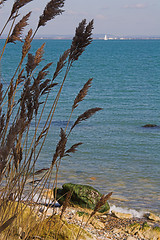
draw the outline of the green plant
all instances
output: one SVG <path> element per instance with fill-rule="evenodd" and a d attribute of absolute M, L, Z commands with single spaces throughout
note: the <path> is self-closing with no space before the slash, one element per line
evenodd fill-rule
<path fill-rule="evenodd" d="M 71 113 L 65 129 L 60 129 L 60 139 L 58 143 L 50 165 L 48 168 L 36 170 L 36 165 L 40 155 L 49 131 L 65 80 L 75 61 L 77 61 L 86 48 L 92 41 L 91 37 L 93 26 L 93 20 L 87 24 L 85 18 L 78 26 L 70 48 L 63 53 L 58 60 L 56 68 L 52 75 L 51 79 L 47 78 L 52 62 L 49 62 L 39 70 L 39 66 L 43 58 L 44 48 L 45 44 L 38 48 L 34 56 L 30 52 L 31 44 L 39 28 L 46 25 L 47 22 L 63 12 L 64 0 L 51 0 L 46 6 L 43 13 L 40 17 L 35 30 L 30 29 L 24 40 L 21 52 L 21 57 L 14 74 L 11 78 L 7 88 L 4 88 L 3 82 L 0 82 L 0 180 L 1 184 L 0 195 L 0 229 L 1 239 L 7 239 L 13 231 L 13 226 L 22 227 L 25 234 L 24 239 L 28 239 L 32 230 L 32 228 L 38 232 L 42 228 L 41 223 L 45 216 L 45 210 L 42 218 L 37 219 L 36 224 L 33 215 L 39 211 L 37 204 L 43 196 L 44 189 L 54 189 L 57 185 L 57 176 L 61 161 L 63 157 L 75 152 L 77 147 L 82 143 L 76 143 L 66 151 L 66 144 L 72 131 L 76 125 L 89 118 L 102 108 L 92 108 L 81 114 L 69 130 L 69 123 L 71 119 L 73 111 L 77 108 L 79 103 L 84 99 L 91 85 L 92 79 L 88 80 L 78 94 L 75 99 L 71 109 Z M 4 45 L 1 50 L 0 55 L 0 61 L 2 60 L 7 44 L 16 43 L 16 41 L 21 41 L 22 33 L 32 12 L 27 13 L 17 24 L 16 22 L 20 14 L 21 8 L 33 0 L 15 0 L 12 8 L 11 13 L 0 34 L 1 37 L 6 27 L 10 23 L 10 29 Z M 57 85 L 59 86 L 51 107 L 48 112 L 48 116 L 42 128 L 39 127 L 44 114 L 49 96 Z M 28 225 L 24 221 L 23 214 L 29 205 L 32 212 L 27 220 L 31 223 Z M 26 194 L 25 189 L 27 181 L 32 178 L 32 186 Z M 63 68 L 64 72 L 64 77 L 60 83 L 55 82 Z M 37 183 L 35 180 L 35 175 L 42 173 L 41 180 Z M 34 203 L 34 196 L 38 193 L 38 199 Z M 52 175 L 54 167 L 56 170 L 55 178 Z M 34 133 L 31 129 L 31 123 L 34 123 Z M 1 0 L 0 5 L 2 7 L 6 0 Z M 27 57 L 27 63 L 23 62 Z M 55 192 L 55 200 L 56 198 L 56 190 Z M 26 204 L 22 206 L 22 202 Z"/>

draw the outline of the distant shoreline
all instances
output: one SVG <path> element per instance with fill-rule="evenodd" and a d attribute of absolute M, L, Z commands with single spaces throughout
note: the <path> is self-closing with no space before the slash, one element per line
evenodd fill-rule
<path fill-rule="evenodd" d="M 125 37 L 127 38 L 123 37 L 125 38 L 121 37 L 123 38 L 108 38 L 107 41 L 111 41 L 122 40 L 120 41 L 127 40 L 160 40 L 160 37 L 154 38 L 150 37 L 152 38 L 138 38 L 134 37 L 136 38 L 132 37 L 134 38 L 128 37 L 129 38 Z M 67 37 L 69 38 L 65 37 L 37 37 L 33 39 L 36 40 L 72 40 L 72 37 Z M 93 40 L 104 40 L 104 38 L 94 38 L 93 36 Z M 6 40 L 6 38 L 4 37 L 0 37 L 0 40 Z M 24 39 L 23 37 L 22 40 Z"/>
<path fill-rule="evenodd" d="M 105 40 L 109 41 L 114 40 L 160 40 L 160 36 L 117 36 L 111 35 L 107 36 L 107 39 L 104 39 L 104 35 L 102 34 L 95 34 L 91 37 L 93 37 L 93 40 Z M 46 36 L 48 35 L 44 36 L 38 36 L 33 39 L 36 40 L 72 40 L 73 36 L 74 35 L 56 35 L 48 36 L 50 35 Z M 6 40 L 5 39 L 8 37 L 4 35 L 5 36 L 1 36 L 0 39 Z M 25 39 L 25 36 L 23 36 L 22 39 Z"/>

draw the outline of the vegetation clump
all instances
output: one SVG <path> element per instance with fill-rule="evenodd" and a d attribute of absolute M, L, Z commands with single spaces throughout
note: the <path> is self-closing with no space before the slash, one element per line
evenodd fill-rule
<path fill-rule="evenodd" d="M 70 47 L 60 56 L 55 69 L 51 71 L 52 62 L 49 62 L 42 67 L 45 44 L 43 43 L 34 54 L 30 52 L 33 40 L 39 28 L 46 25 L 48 21 L 63 13 L 63 7 L 66 0 L 50 0 L 39 18 L 36 30 L 30 29 L 22 41 L 23 30 L 28 25 L 28 21 L 32 12 L 28 13 L 19 20 L 22 8 L 34 0 L 15 0 L 8 19 L 1 30 L 0 36 L 6 31 L 6 25 L 10 27 L 7 37 L 0 53 L 0 62 L 3 61 L 4 53 L 8 45 L 18 41 L 22 42 L 21 56 L 13 75 L 8 82 L 3 77 L 3 69 L 1 69 L 0 82 L 0 182 L 1 186 L 0 193 L 0 239 L 7 239 L 13 232 L 16 226 L 21 228 L 21 232 L 26 234 L 22 237 L 29 240 L 32 235 L 33 231 L 36 236 L 43 229 L 45 216 L 47 209 L 40 218 L 33 218 L 38 215 L 40 207 L 39 203 L 43 197 L 43 189 L 56 189 L 58 173 L 62 159 L 67 156 L 76 151 L 81 142 L 74 144 L 67 149 L 67 146 L 70 135 L 77 125 L 86 120 L 102 108 L 96 107 L 87 110 L 79 116 L 69 129 L 69 124 L 74 110 L 78 107 L 79 103 L 84 99 L 91 85 L 92 79 L 87 81 L 73 101 L 70 114 L 65 129 L 60 128 L 60 139 L 55 147 L 55 151 L 48 167 L 38 169 L 37 166 L 42 150 L 53 120 L 55 116 L 55 112 L 62 91 L 69 72 L 74 64 L 92 41 L 93 19 L 87 24 L 86 19 L 82 20 L 77 28 Z M 55 96 L 49 110 L 46 106 L 49 100 L 50 95 Z M 48 227 L 52 226 L 52 230 L 55 235 L 55 224 L 46 223 Z M 29 208 L 32 214 L 27 215 L 28 225 L 25 221 L 26 217 L 24 217 Z M 66 208 L 69 197 L 63 207 L 62 216 Z M 4 5 L 7 0 L 1 0 L 0 7 Z M 35 178 L 37 174 L 41 176 L 38 183 Z M 48 240 L 48 229 L 45 236 Z M 53 76 L 49 79 L 49 73 Z M 32 183 L 28 188 L 28 182 Z M 54 199 L 56 200 L 56 191 Z M 47 108 L 47 118 L 46 115 L 46 108 Z M 46 120 L 44 122 L 44 115 Z M 14 56 L 9 57 L 14 58 Z"/>

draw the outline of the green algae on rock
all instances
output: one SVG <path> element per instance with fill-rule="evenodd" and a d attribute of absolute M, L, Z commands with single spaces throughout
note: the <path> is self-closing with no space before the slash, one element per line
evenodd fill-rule
<path fill-rule="evenodd" d="M 63 203 L 64 199 L 63 195 L 70 191 L 72 192 L 72 196 L 70 202 L 75 205 L 77 205 L 83 208 L 95 209 L 94 208 L 95 206 L 100 199 L 102 195 L 99 191 L 88 185 L 82 185 L 78 184 L 66 183 L 67 184 L 63 184 L 62 189 L 57 189 L 57 195 L 59 199 L 58 200 L 60 203 L 61 204 Z M 99 211 L 100 212 L 108 212 L 110 208 L 108 202 L 106 202 L 104 206 L 103 205 Z"/>
<path fill-rule="evenodd" d="M 126 228 L 127 232 L 132 235 L 137 236 L 146 240 L 159 240 L 160 238 L 160 228 L 158 227 L 153 227 L 148 224 L 150 223 L 144 222 L 142 226 L 138 223 L 131 224 L 130 226 Z"/>

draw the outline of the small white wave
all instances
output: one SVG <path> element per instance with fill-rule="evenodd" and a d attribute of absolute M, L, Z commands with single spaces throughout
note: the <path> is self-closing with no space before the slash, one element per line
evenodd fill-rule
<path fill-rule="evenodd" d="M 111 205 L 113 206 L 110 206 L 110 213 L 113 211 L 127 214 L 131 214 L 132 216 L 138 218 L 142 218 L 143 217 L 145 212 L 141 211 L 137 211 L 133 209 L 124 208 L 118 207 L 115 206 L 115 205 Z"/>
<path fill-rule="evenodd" d="M 53 203 L 55 207 L 60 207 L 61 206 L 56 200 L 54 203 L 53 199 L 50 199 L 44 196 L 43 197 L 39 197 L 39 194 L 35 194 L 33 198 L 32 199 L 33 202 L 44 205 L 53 205 Z M 29 200 L 27 196 L 22 199 L 25 201 L 31 200 L 30 198 Z M 17 200 L 18 202 L 18 199 Z"/>

